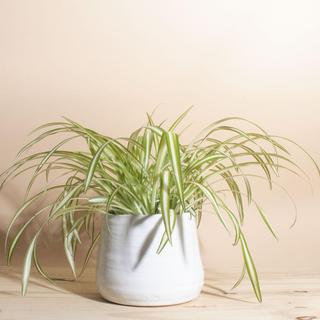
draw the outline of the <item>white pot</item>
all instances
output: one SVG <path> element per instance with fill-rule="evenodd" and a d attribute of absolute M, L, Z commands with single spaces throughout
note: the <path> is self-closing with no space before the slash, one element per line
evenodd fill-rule
<path fill-rule="evenodd" d="M 102 233 L 97 264 L 97 286 L 100 293 L 105 299 L 120 304 L 140 306 L 151 306 L 168 305 L 186 302 L 195 298 L 200 294 L 203 284 L 204 274 L 199 249 L 196 223 L 195 218 L 191 217 L 188 212 L 177 216 L 177 221 L 172 237 L 172 246 L 168 243 L 159 255 L 156 252 L 165 228 L 159 214 L 147 216 L 137 215 L 109 215 L 103 220 L 101 232 Z"/>

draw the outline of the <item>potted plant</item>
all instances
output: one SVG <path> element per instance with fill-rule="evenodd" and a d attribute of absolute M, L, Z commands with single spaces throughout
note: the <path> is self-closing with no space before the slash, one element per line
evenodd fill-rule
<path fill-rule="evenodd" d="M 27 187 L 25 200 L 14 216 L 9 226 L 5 243 L 7 260 L 9 264 L 21 236 L 35 221 L 40 220 L 41 224 L 26 250 L 22 275 L 22 294 L 26 293 L 31 267 L 35 267 L 40 274 L 48 280 L 53 281 L 40 264 L 37 253 L 39 238 L 46 225 L 53 222 L 60 223 L 64 250 L 75 279 L 79 277 L 87 264 L 95 246 L 100 242 L 97 266 L 97 286 L 103 297 L 114 302 L 130 305 L 168 305 L 187 301 L 199 296 L 203 282 L 203 271 L 197 237 L 197 226 L 201 223 L 203 203 L 209 203 L 218 220 L 228 231 L 231 226 L 234 232 L 234 245 L 240 244 L 245 265 L 237 286 L 245 274 L 249 276 L 256 298 L 262 300 L 257 272 L 242 229 L 245 218 L 245 201 L 254 207 L 269 231 L 276 236 L 265 214 L 252 195 L 252 180 L 262 176 L 247 169 L 257 167 L 271 189 L 273 184 L 273 176 L 284 170 L 296 173 L 303 172 L 291 158 L 287 149 L 281 141 L 295 143 L 290 140 L 269 134 L 259 126 L 250 121 L 237 117 L 224 118 L 209 125 L 192 141 L 187 144 L 182 143 L 177 129 L 189 110 L 187 110 L 170 125 L 155 124 L 152 116 L 148 114 L 147 123 L 133 132 L 128 138 L 112 138 L 85 127 L 69 119 L 64 121 L 45 124 L 35 130 L 39 134 L 21 149 L 18 155 L 22 155 L 35 145 L 52 136 L 63 136 L 51 149 L 22 157 L 1 175 L 2 181 L 1 187 L 11 178 L 32 169 L 32 175 Z M 91 240 L 81 271 L 77 271 L 75 258 L 82 236 L 88 232 Z M 55 194 L 55 200 L 39 207 L 29 218 L 24 217 L 25 210 L 49 193 Z M 64 146 L 75 139 L 82 139 L 86 146 L 81 150 L 68 150 Z M 33 185 L 42 175 L 46 179 L 40 191 L 31 195 Z M 229 125 L 234 120 L 255 128 L 249 131 Z M 95 216 L 101 216 L 101 232 L 94 227 Z M 23 225 L 10 237 L 18 220 L 25 219 Z M 228 205 L 223 196 L 230 194 L 235 206 Z M 223 181 L 225 188 L 217 188 L 216 181 Z M 300 147 L 313 162 L 319 173 L 319 168 L 311 156 Z"/>

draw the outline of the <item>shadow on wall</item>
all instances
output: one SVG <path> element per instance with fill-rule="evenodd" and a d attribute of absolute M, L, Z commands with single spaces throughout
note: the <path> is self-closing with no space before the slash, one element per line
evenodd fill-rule
<path fill-rule="evenodd" d="M 14 213 L 13 212 L 9 214 L 12 208 L 17 208 L 21 205 L 20 200 L 20 196 L 19 192 L 15 186 L 11 185 L 9 186 L 5 186 L 2 190 L 1 188 L 0 199 L 2 204 L 1 207 L 1 214 L 0 237 L 0 244 L 1 242 L 0 251 L 0 265 L 6 265 L 5 250 L 5 242 L 7 230 L 9 226 L 10 222 L 13 217 Z M 22 236 L 25 237 L 25 235 Z M 20 225 L 21 227 L 21 222 Z"/>
<path fill-rule="evenodd" d="M 38 242 L 40 244 L 37 250 L 40 262 L 44 267 L 49 266 L 68 267 L 68 263 L 64 253 L 63 240 L 61 233 L 61 229 L 60 220 L 47 225 L 43 230 L 43 235 Z M 1 216 L 3 216 L 2 223 L 0 227 L 0 265 L 6 265 L 5 242 L 7 231 L 10 223 L 16 211 L 21 207 L 23 196 L 21 193 L 17 193 L 17 187 L 11 183 L 1 190 L 1 203 L 3 203 L 1 211 Z M 38 230 L 43 220 L 46 216 L 45 212 L 42 217 L 37 218 L 23 231 L 12 256 L 11 266 L 22 266 L 27 247 L 31 242 L 35 234 Z M 54 195 L 44 197 L 35 204 L 26 209 L 21 216 L 17 218 L 11 231 L 9 237 L 8 246 L 22 227 L 34 214 L 54 197 Z M 85 248 L 87 248 L 90 240 L 88 236 L 84 235 L 82 239 L 81 250 L 77 250 L 77 261 L 80 262 L 84 260 L 86 252 Z M 94 260 L 95 252 L 94 253 L 91 260 Z M 95 226 L 98 230 L 99 225 Z M 80 263 L 79 270 L 82 265 Z"/>

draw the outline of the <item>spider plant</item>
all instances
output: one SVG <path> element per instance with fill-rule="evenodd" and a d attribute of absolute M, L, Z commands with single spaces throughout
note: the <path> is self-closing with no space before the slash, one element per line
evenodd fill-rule
<path fill-rule="evenodd" d="M 283 169 L 295 174 L 303 173 L 302 169 L 291 159 L 289 152 L 282 142 L 295 143 L 288 139 L 268 134 L 264 129 L 252 122 L 239 117 L 224 118 L 209 125 L 188 144 L 182 143 L 177 129 L 189 111 L 189 108 L 171 124 L 165 127 L 164 123 L 156 124 L 152 116 L 148 114 L 146 123 L 126 138 L 113 138 L 97 132 L 67 118 L 63 121 L 44 124 L 33 131 L 36 136 L 19 151 L 17 161 L 0 176 L 2 180 L 1 187 L 10 179 L 31 170 L 32 174 L 26 189 L 25 200 L 15 214 L 9 226 L 5 242 L 7 263 L 10 263 L 15 249 L 25 230 L 37 221 L 42 221 L 26 251 L 22 275 L 22 294 L 26 294 L 30 271 L 33 264 L 41 275 L 50 281 L 55 280 L 45 272 L 38 259 L 37 248 L 40 236 L 46 225 L 52 222 L 60 223 L 64 251 L 75 279 L 82 274 L 101 235 L 94 227 L 95 216 L 106 213 L 115 215 L 128 214 L 148 215 L 161 214 L 165 230 L 158 249 L 158 254 L 169 244 L 173 245 L 171 236 L 174 229 L 177 215 L 187 212 L 196 217 L 200 224 L 204 204 L 208 203 L 212 207 L 211 211 L 227 231 L 232 228 L 234 236 L 233 245 L 240 245 L 243 254 L 244 268 L 236 287 L 247 273 L 258 301 L 262 300 L 257 272 L 242 228 L 245 218 L 245 205 L 253 205 L 267 228 L 276 239 L 276 235 L 263 210 L 254 199 L 252 189 L 252 180 L 258 177 L 265 179 L 270 190 L 274 183 L 273 179 Z M 86 233 L 92 237 L 81 270 L 77 272 L 75 259 L 79 244 Z M 23 156 L 33 147 L 52 136 L 59 136 L 60 141 L 49 150 Z M 38 206 L 30 218 L 25 215 L 27 209 L 49 194 L 54 195 L 54 201 Z M 82 150 L 70 150 L 65 146 L 76 139 L 81 139 L 85 142 Z M 33 193 L 33 185 L 41 177 L 45 179 L 39 192 Z M 24 224 L 17 229 L 11 238 L 15 224 L 24 217 Z M 229 124 L 235 121 L 251 130 L 246 130 Z M 230 195 L 233 204 L 227 203 L 224 195 Z M 300 147 L 314 163 L 319 173 L 319 168 L 311 156 Z M 252 172 L 251 167 L 256 167 L 260 173 Z M 64 180 L 58 184 L 57 176 Z"/>

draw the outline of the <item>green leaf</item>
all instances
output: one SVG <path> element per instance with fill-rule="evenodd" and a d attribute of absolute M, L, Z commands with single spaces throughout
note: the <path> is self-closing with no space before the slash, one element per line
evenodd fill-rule
<path fill-rule="evenodd" d="M 164 170 L 161 176 L 161 191 L 160 196 L 161 194 L 160 200 L 161 212 L 165 229 L 170 244 L 172 244 L 171 233 L 171 226 L 170 219 L 171 221 L 170 200 L 170 173 L 168 170 Z"/>
<path fill-rule="evenodd" d="M 246 266 L 244 263 L 242 270 L 242 271 L 239 278 L 232 287 L 231 290 L 232 290 L 239 286 L 242 281 L 243 280 L 246 273 Z"/>
<path fill-rule="evenodd" d="M 84 182 L 84 191 L 86 192 L 90 184 L 92 179 L 97 165 L 102 153 L 106 147 L 106 146 L 110 144 L 110 141 L 108 141 L 101 145 L 92 159 L 89 166 L 86 178 Z"/>
<path fill-rule="evenodd" d="M 74 235 L 73 233 L 69 233 L 64 239 L 64 244 L 65 252 L 67 259 L 72 271 L 74 277 L 76 280 L 77 276 L 76 271 L 74 251 L 72 245 L 72 240 Z"/>
<path fill-rule="evenodd" d="M 37 246 L 38 242 L 36 242 L 34 247 L 33 254 L 33 261 L 36 268 L 40 275 L 52 284 L 55 284 L 53 280 L 43 269 L 40 264 L 38 259 L 37 252 Z"/>
<path fill-rule="evenodd" d="M 68 192 L 64 192 L 64 194 L 61 200 L 59 200 L 59 201 L 52 211 L 50 215 L 51 216 L 53 216 L 69 202 L 78 192 L 80 192 L 83 186 L 81 184 L 74 187 L 69 191 Z"/>
<path fill-rule="evenodd" d="M 80 277 L 84 272 L 88 264 L 90 258 L 94 249 L 98 243 L 100 239 L 101 236 L 99 232 L 93 240 L 88 251 L 87 252 L 83 265 L 78 277 Z"/>
<path fill-rule="evenodd" d="M 166 231 L 165 231 L 162 236 L 160 243 L 156 252 L 158 254 L 160 254 L 165 247 L 169 241 L 168 236 Z M 176 223 L 177 217 L 172 209 L 170 209 L 170 217 L 174 219 L 170 219 L 171 226 L 170 227 L 171 233 L 172 233 L 175 227 Z"/>
<path fill-rule="evenodd" d="M 41 191 L 35 195 L 31 198 L 25 201 L 22 205 L 16 212 L 9 225 L 7 231 L 5 239 L 5 251 L 7 251 L 9 236 L 11 232 L 12 228 L 18 219 L 25 210 L 27 208 L 41 197 L 45 195 L 47 193 L 46 192 L 55 190 L 64 187 L 61 185 L 57 185 L 50 188 L 45 189 Z"/>
<path fill-rule="evenodd" d="M 245 262 L 246 270 L 248 274 L 254 291 L 257 299 L 260 302 L 262 302 L 262 298 L 259 281 L 256 269 L 245 239 L 245 238 L 242 232 L 240 234 L 240 240 L 242 251 L 244 262 Z"/>
<path fill-rule="evenodd" d="M 177 134 L 176 134 L 172 132 L 166 132 L 165 134 L 169 157 L 171 162 L 174 177 L 176 186 L 178 190 L 180 200 L 183 212 L 185 210 L 184 195 L 183 175 L 182 174 L 182 165 L 180 157 L 180 147 L 179 140 Z"/>
<path fill-rule="evenodd" d="M 152 144 L 153 133 L 149 130 L 145 130 L 145 132 L 143 140 L 143 156 L 144 154 L 143 163 L 143 170 L 146 171 L 148 167 L 150 155 Z"/>
<path fill-rule="evenodd" d="M 185 117 L 193 107 L 192 105 L 191 107 L 190 107 L 179 116 L 174 122 L 169 129 L 169 131 L 173 131 L 178 125 Z"/>
<path fill-rule="evenodd" d="M 88 199 L 88 202 L 94 204 L 106 203 L 107 202 L 107 198 L 103 196 L 98 196 L 100 197 L 93 197 Z"/>
<path fill-rule="evenodd" d="M 38 216 L 46 211 L 50 206 L 50 205 L 47 206 L 41 209 L 37 212 L 31 217 L 22 225 L 20 229 L 16 234 L 13 240 L 12 240 L 7 253 L 7 263 L 9 264 L 11 261 L 12 255 L 19 240 L 21 236 L 25 230 Z"/>
<path fill-rule="evenodd" d="M 278 240 L 278 238 L 275 232 L 272 227 L 263 211 L 263 210 L 256 202 L 255 204 L 257 209 L 263 221 L 275 239 Z"/>
<path fill-rule="evenodd" d="M 201 191 L 209 201 L 214 209 L 214 211 L 217 215 L 220 221 L 224 227 L 228 232 L 230 232 L 225 221 L 220 211 L 220 208 L 218 203 L 216 199 L 216 197 L 210 188 L 205 186 L 205 185 L 195 182 L 189 182 L 192 184 L 196 185 Z"/>
<path fill-rule="evenodd" d="M 24 260 L 22 276 L 22 295 L 24 296 L 26 294 L 28 286 L 30 274 L 32 263 L 33 252 L 39 233 L 37 233 L 34 237 L 27 250 Z"/>
<path fill-rule="evenodd" d="M 37 174 L 42 168 L 45 164 L 55 153 L 59 148 L 68 142 L 78 137 L 79 136 L 75 136 L 65 139 L 59 143 L 43 157 L 41 161 L 37 167 L 27 187 L 25 197 L 27 197 L 35 180 L 36 180 Z"/>
<path fill-rule="evenodd" d="M 156 207 L 157 196 L 159 192 L 160 181 L 160 175 L 164 165 L 167 155 L 167 149 L 165 139 L 165 135 L 161 132 L 161 137 L 157 154 L 156 159 L 157 159 L 153 170 L 153 182 L 152 187 L 151 198 L 152 212 L 155 213 Z"/>

